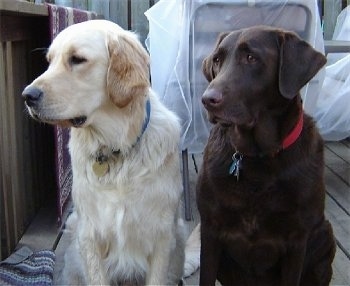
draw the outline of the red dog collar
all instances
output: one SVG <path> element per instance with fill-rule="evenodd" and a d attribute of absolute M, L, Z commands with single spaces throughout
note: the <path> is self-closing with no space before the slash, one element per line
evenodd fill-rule
<path fill-rule="evenodd" d="M 290 133 L 285 137 L 282 143 L 282 148 L 275 153 L 272 154 L 271 157 L 275 157 L 279 152 L 286 149 L 292 145 L 299 137 L 302 131 L 303 127 L 303 120 L 304 114 L 305 113 L 301 112 L 300 113 L 299 119 L 297 123 Z M 229 169 L 229 175 L 234 175 L 236 178 L 238 182 L 239 179 L 239 172 L 241 167 L 240 167 L 243 157 L 243 156 L 237 149 L 236 151 L 232 157 L 232 162 Z M 261 158 L 267 156 L 261 154 L 258 156 Z"/>
<path fill-rule="evenodd" d="M 290 146 L 297 140 L 301 133 L 303 126 L 303 112 L 300 112 L 300 116 L 298 121 L 294 128 L 293 129 L 284 139 L 282 143 L 282 148 L 283 150 L 288 148 Z"/>

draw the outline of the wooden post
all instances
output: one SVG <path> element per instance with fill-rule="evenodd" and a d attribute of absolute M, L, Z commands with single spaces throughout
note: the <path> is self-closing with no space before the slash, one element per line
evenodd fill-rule
<path fill-rule="evenodd" d="M 324 17 L 323 21 L 324 25 L 324 39 L 327 40 L 331 40 L 332 38 L 337 19 L 338 15 L 342 9 L 342 1 L 340 0 L 324 0 Z M 348 0 L 349 3 L 350 0 Z"/>
<path fill-rule="evenodd" d="M 119 25 L 124 29 L 128 29 L 128 0 L 110 0 L 110 5 L 109 20 L 113 21 Z"/>
<path fill-rule="evenodd" d="M 132 0 L 131 3 L 131 25 L 130 29 L 136 32 L 140 37 L 140 40 L 144 46 L 145 40 L 147 36 L 149 27 L 148 21 L 145 15 L 144 14 L 145 11 L 149 9 L 150 1 L 148 0 Z"/>

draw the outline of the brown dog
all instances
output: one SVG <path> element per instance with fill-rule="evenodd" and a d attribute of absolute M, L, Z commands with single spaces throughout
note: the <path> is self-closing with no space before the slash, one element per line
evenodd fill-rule
<path fill-rule="evenodd" d="M 303 112 L 299 91 L 318 71 L 326 62 L 325 57 L 293 33 L 270 27 L 259 26 L 220 35 L 215 51 L 203 61 L 203 72 L 210 83 L 201 100 L 208 112 L 209 120 L 214 124 L 204 154 L 203 164 L 197 184 L 197 201 L 201 219 L 201 262 L 200 285 L 214 285 L 217 278 L 223 285 L 264 285 L 269 286 L 294 285 L 328 285 L 332 275 L 332 262 L 335 252 L 335 243 L 331 226 L 324 216 L 325 188 L 323 174 L 324 165 L 323 152 L 323 142 L 311 118 Z"/>

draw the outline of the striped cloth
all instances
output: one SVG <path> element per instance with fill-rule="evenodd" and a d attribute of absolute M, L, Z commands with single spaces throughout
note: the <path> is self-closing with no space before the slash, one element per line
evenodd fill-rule
<path fill-rule="evenodd" d="M 33 286 L 31 285 L 40 286 L 45 286 L 52 285 L 53 281 L 53 277 L 55 260 L 55 253 L 50 250 L 43 250 L 35 252 L 31 251 L 28 247 L 22 247 L 5 260 L 0 263 L 0 285 L 23 286 Z"/>
<path fill-rule="evenodd" d="M 70 156 L 67 148 L 69 139 L 69 129 L 58 126 L 55 126 L 56 163 L 56 174 L 58 190 L 58 201 L 57 205 L 58 209 L 58 220 L 59 224 L 63 223 L 62 216 L 70 195 L 72 183 L 72 174 Z M 46 4 L 48 8 L 50 28 L 50 36 L 52 40 L 64 29 L 73 24 L 97 18 L 97 14 L 95 12 L 85 11 L 73 8 L 59 6 L 51 4 Z"/>

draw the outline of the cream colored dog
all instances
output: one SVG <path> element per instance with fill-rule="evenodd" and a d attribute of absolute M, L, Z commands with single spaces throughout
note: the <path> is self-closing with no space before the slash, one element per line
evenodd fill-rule
<path fill-rule="evenodd" d="M 178 217 L 179 202 L 182 191 L 178 149 L 180 133 L 178 118 L 164 106 L 150 88 L 148 67 L 149 57 L 133 33 L 124 30 L 114 23 L 103 20 L 93 20 L 70 26 L 59 34 L 52 43 L 47 54 L 49 66 L 45 72 L 24 89 L 23 94 L 30 115 L 40 121 L 72 127 L 69 147 L 72 163 L 74 212 L 67 221 L 67 227 L 72 239 L 65 258 L 64 283 L 93 285 L 100 284 L 151 284 L 156 285 L 177 284 L 183 276 L 184 246 L 182 224 Z"/>

